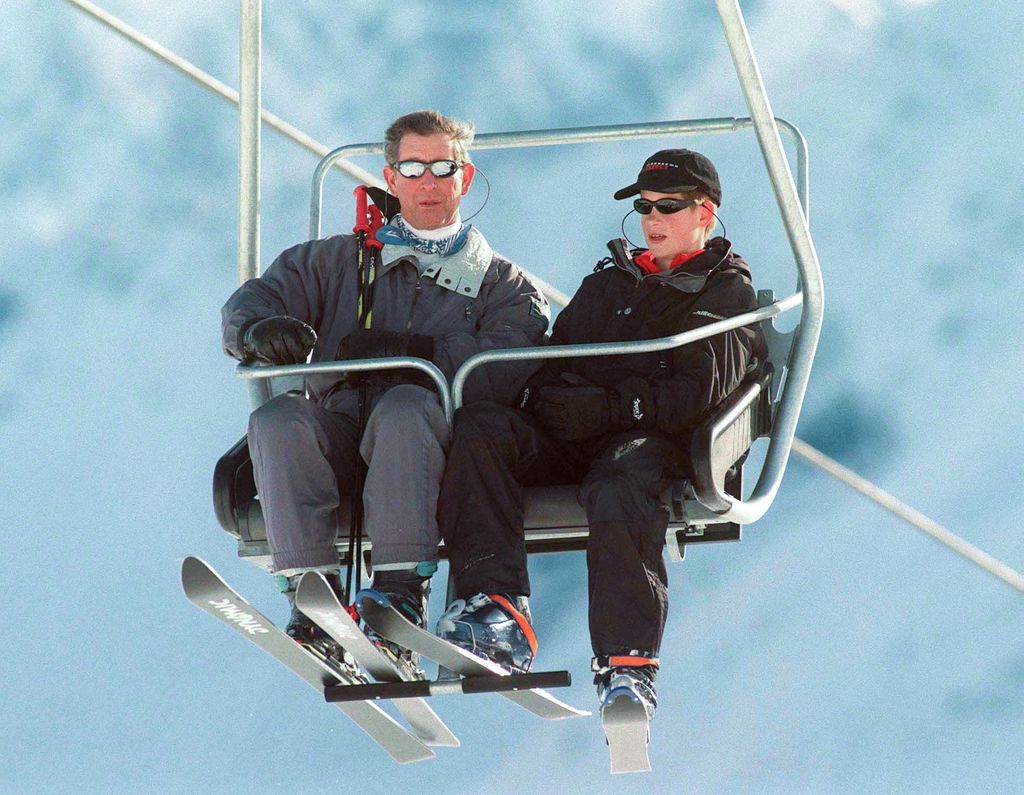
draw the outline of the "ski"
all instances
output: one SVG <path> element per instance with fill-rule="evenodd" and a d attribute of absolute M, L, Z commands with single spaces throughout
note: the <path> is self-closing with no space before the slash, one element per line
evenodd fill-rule
<path fill-rule="evenodd" d="M 629 689 L 624 687 L 614 689 L 607 694 L 605 703 L 601 710 L 602 726 L 609 746 L 611 774 L 624 773 L 647 772 L 651 770 L 648 754 L 649 730 L 649 717 L 644 706 Z"/>
<path fill-rule="evenodd" d="M 241 597 L 203 560 L 190 556 L 183 560 L 181 572 L 182 585 L 188 600 L 240 634 L 283 664 L 318 692 L 323 693 L 325 687 L 339 682 L 349 683 L 316 657 L 306 651 Z M 420 761 L 434 757 L 435 753 L 378 706 L 367 702 L 347 702 L 336 705 L 396 761 L 403 764 Z"/>
<path fill-rule="evenodd" d="M 318 572 L 309 572 L 302 576 L 296 591 L 296 606 L 356 659 L 359 665 L 379 682 L 387 683 L 417 681 L 384 654 L 366 636 L 340 602 L 325 578 Z M 458 747 L 460 742 L 433 710 L 422 698 L 394 698 L 394 705 L 425 744 L 435 746 Z M 361 685 L 341 685 L 340 688 L 357 687 Z"/>
<path fill-rule="evenodd" d="M 464 677 L 508 676 L 508 672 L 495 664 L 480 658 L 456 646 L 413 624 L 389 605 L 383 597 L 372 591 L 362 591 L 356 597 L 357 609 L 367 624 L 383 636 L 436 662 L 441 666 Z M 528 711 L 545 719 L 554 720 L 586 716 L 591 713 L 576 709 L 560 701 L 541 689 L 534 688 L 515 691 L 504 691 L 500 694 Z"/>

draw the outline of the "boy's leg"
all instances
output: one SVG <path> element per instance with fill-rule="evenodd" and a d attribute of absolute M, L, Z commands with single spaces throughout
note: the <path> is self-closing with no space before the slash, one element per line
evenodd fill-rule
<path fill-rule="evenodd" d="M 662 434 L 615 435 L 592 465 L 580 489 L 580 499 L 587 512 L 590 530 L 587 554 L 589 601 L 589 623 L 593 650 L 596 658 L 619 657 L 656 658 L 661 644 L 668 604 L 667 572 L 662 555 L 668 521 L 668 510 L 657 501 L 680 457 L 680 451 Z"/>
<path fill-rule="evenodd" d="M 551 439 L 524 412 L 492 402 L 477 402 L 460 409 L 456 417 L 453 441 L 442 486 L 439 507 L 440 526 L 448 552 L 457 598 L 467 599 L 480 592 L 528 596 L 530 592 L 524 536 L 523 485 L 572 482 L 571 462 L 559 443 Z"/>
<path fill-rule="evenodd" d="M 529 671 L 538 650 L 527 599 L 530 589 L 525 552 L 522 486 L 534 483 L 565 482 L 567 464 L 573 457 L 521 412 L 495 403 L 476 403 L 461 409 L 456 418 L 453 444 L 441 492 L 440 519 L 456 588 L 456 598 L 436 624 L 439 636 L 513 672 Z"/>

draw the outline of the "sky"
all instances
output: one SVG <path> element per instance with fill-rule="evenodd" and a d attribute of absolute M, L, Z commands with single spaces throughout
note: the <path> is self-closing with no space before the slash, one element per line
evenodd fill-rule
<path fill-rule="evenodd" d="M 611 778 L 597 720 L 541 724 L 494 696 L 450 698 L 435 705 L 464 744 L 422 764 L 400 768 L 299 680 L 191 606 L 179 592 L 180 559 L 200 554 L 268 616 L 284 619 L 284 605 L 266 575 L 240 560 L 212 515 L 209 491 L 214 461 L 243 434 L 249 402 L 219 343 L 219 308 L 237 283 L 237 111 L 62 2 L 13 5 L 0 36 L 0 230 L 6 243 L 0 275 L 0 513 L 8 542 L 4 558 L 6 658 L 0 668 L 0 706 L 9 726 L 0 738 L 0 790 L 7 792 L 267 792 L 295 786 L 306 790 L 520 792 L 1013 792 L 1019 789 L 1024 728 L 1024 616 L 1020 594 L 794 458 L 772 510 L 735 544 L 704 546 L 670 569 L 671 601 L 648 776 Z M 811 145 L 811 227 L 825 280 L 827 318 L 797 434 L 1020 571 L 1024 568 L 1024 541 L 1011 517 L 1022 512 L 1022 352 L 1017 325 L 1024 245 L 1021 75 L 1024 19 L 1016 2 L 761 0 L 742 3 L 774 112 L 799 126 Z M 747 115 L 713 4 L 599 0 L 586 7 L 560 2 L 389 4 L 386 14 L 365 4 L 264 0 L 264 106 L 330 145 L 378 140 L 391 118 L 423 105 L 474 120 L 480 132 Z M 683 144 L 712 156 L 725 186 L 721 217 L 761 288 L 794 289 L 792 259 L 752 132 L 728 136 L 478 153 L 492 190 L 476 222 L 495 248 L 568 293 L 603 255 L 625 212 L 611 197 L 655 148 Z M 592 709 L 582 556 L 554 555 L 530 562 L 542 668 L 572 671 L 568 701 Z M 237 3 L 168 4 L 113 0 L 104 7 L 230 85 L 237 85 Z M 261 263 L 306 235 L 312 155 L 264 129 Z M 329 178 L 326 231 L 343 231 L 351 218 L 350 182 Z M 485 200 L 476 187 L 464 205 L 472 212 Z"/>

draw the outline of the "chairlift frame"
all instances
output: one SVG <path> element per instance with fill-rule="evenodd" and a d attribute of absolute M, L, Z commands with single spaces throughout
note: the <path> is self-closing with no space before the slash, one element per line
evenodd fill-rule
<path fill-rule="evenodd" d="M 648 352 L 672 348 L 753 323 L 761 323 L 768 339 L 774 373 L 768 382 L 748 384 L 729 398 L 700 432 L 709 448 L 696 484 L 678 484 L 665 496 L 672 513 L 668 549 L 671 559 L 682 560 L 685 542 L 740 539 L 740 526 L 761 519 L 775 498 L 786 467 L 823 320 L 824 292 L 820 267 L 808 226 L 808 146 L 797 126 L 773 115 L 737 0 L 715 1 L 750 114 L 749 118 L 722 118 L 480 134 L 473 150 L 616 141 L 672 135 L 720 134 L 754 128 L 797 267 L 797 292 L 776 301 L 771 291 L 760 291 L 758 310 L 669 337 L 633 342 L 543 347 L 478 353 L 463 363 L 449 384 L 435 364 L 411 357 L 264 367 L 238 365 L 237 374 L 248 382 L 254 409 L 271 397 L 271 379 L 329 372 L 348 372 L 411 368 L 423 371 L 434 381 L 449 423 L 461 402 L 463 384 L 472 370 L 489 362 Z M 262 0 L 241 0 L 240 162 L 239 273 L 241 283 L 259 275 L 259 218 L 261 41 Z M 242 492 L 253 489 L 243 471 L 249 460 L 240 451 L 244 439 L 222 458 L 215 474 L 215 506 L 220 524 L 239 539 L 239 555 L 266 568 L 270 560 L 257 499 L 241 505 Z M 555 512 L 554 527 L 526 527 L 528 552 L 585 548 L 587 529 L 577 516 L 566 522 L 557 509 L 574 497 L 566 488 L 536 489 L 535 513 Z M 342 158 L 383 152 L 382 142 L 340 146 L 321 159 L 314 172 L 309 222 L 310 238 L 320 237 L 323 182 L 329 168 Z M 761 472 L 749 498 L 742 500 L 738 476 L 726 483 L 726 474 L 755 438 L 771 436 Z M 774 327 L 773 318 L 799 306 L 801 315 L 795 329 L 783 334 Z M 798 180 L 795 183 L 780 139 L 780 128 L 794 139 Z M 346 536 L 338 540 L 339 555 L 344 561 Z M 339 527 L 347 528 L 345 505 L 339 515 Z"/>

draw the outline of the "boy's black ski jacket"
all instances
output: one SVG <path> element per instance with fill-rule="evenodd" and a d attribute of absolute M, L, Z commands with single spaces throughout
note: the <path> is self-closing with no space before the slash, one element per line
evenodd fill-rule
<path fill-rule="evenodd" d="M 585 278 L 570 303 L 557 315 L 550 344 L 569 344 L 640 340 L 669 336 L 758 308 L 747 263 L 731 251 L 731 243 L 723 237 L 711 239 L 702 253 L 672 271 L 648 275 L 633 263 L 604 268 Z M 655 409 L 654 427 L 676 437 L 693 428 L 752 372 L 763 366 L 768 353 L 760 328 L 747 326 L 671 350 L 625 356 L 578 357 L 550 360 L 529 380 L 522 405 L 546 385 L 568 385 L 563 373 L 569 372 L 602 387 L 617 388 L 630 378 L 628 391 L 635 392 L 638 376 Z"/>

